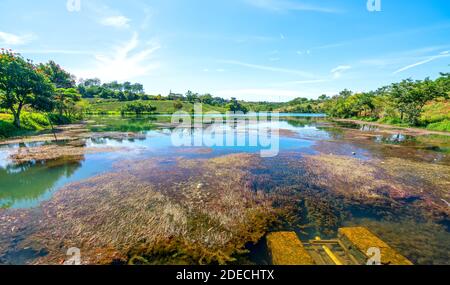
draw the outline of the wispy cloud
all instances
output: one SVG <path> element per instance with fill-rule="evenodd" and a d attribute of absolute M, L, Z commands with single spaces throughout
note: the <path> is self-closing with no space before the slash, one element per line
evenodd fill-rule
<path fill-rule="evenodd" d="M 76 71 L 74 73 L 80 77 L 84 78 L 97 77 L 105 81 L 116 80 L 131 80 L 138 77 L 148 75 L 150 71 L 158 68 L 159 64 L 151 61 L 152 55 L 161 47 L 157 44 L 153 44 L 144 48 L 139 48 L 141 44 L 137 33 L 134 33 L 130 41 L 123 45 L 115 48 L 113 54 L 110 55 L 100 54 L 95 55 L 95 65 L 92 69 Z"/>
<path fill-rule="evenodd" d="M 315 76 L 314 75 L 308 72 L 303 71 L 294 69 L 283 68 L 271 66 L 261 65 L 243 62 L 235 60 L 220 60 L 221 63 L 229 64 L 234 65 L 245 67 L 253 69 L 268 71 L 272 72 L 292 74 L 308 78 L 312 78 Z"/>
<path fill-rule="evenodd" d="M 428 46 L 397 52 L 385 54 L 381 56 L 359 60 L 355 65 L 366 67 L 385 68 L 390 68 L 388 69 L 397 68 L 400 66 L 405 65 L 405 63 L 416 61 L 423 61 L 423 59 L 429 57 L 433 53 L 437 53 L 441 51 L 444 51 L 450 48 L 450 44 L 442 45 Z"/>
<path fill-rule="evenodd" d="M 121 29 L 130 28 L 131 19 L 125 16 L 119 11 L 110 7 L 111 6 L 94 1 L 85 1 L 82 8 L 92 12 L 94 16 L 96 21 L 102 25 L 116 28 Z"/>
<path fill-rule="evenodd" d="M 415 67 L 426 64 L 433 61 L 437 60 L 441 58 L 449 57 L 450 55 L 450 51 L 444 51 L 437 55 L 433 56 L 430 57 L 424 60 L 422 60 L 413 64 L 408 65 L 397 70 L 392 74 L 397 74 Z"/>
<path fill-rule="evenodd" d="M 450 29 L 450 23 L 444 23 L 446 24 L 435 25 L 424 27 L 412 29 L 398 31 L 394 31 L 389 33 L 378 34 L 372 35 L 366 37 L 351 39 L 339 42 L 331 43 L 318 46 L 311 48 L 312 50 L 329 49 L 349 46 L 352 45 L 363 42 L 372 42 L 370 41 L 376 42 L 382 39 L 386 39 L 390 38 L 397 39 L 400 37 L 410 37 L 418 34 L 422 34 L 437 30 L 445 30 Z"/>
<path fill-rule="evenodd" d="M 331 70 L 331 73 L 334 79 L 337 79 L 341 77 L 344 72 L 349 70 L 350 68 L 351 70 L 351 66 L 347 65 L 341 65 Z"/>
<path fill-rule="evenodd" d="M 311 12 L 332 13 L 337 13 L 340 11 L 334 8 L 326 7 L 316 5 L 308 4 L 290 0 L 246 0 L 247 3 L 256 7 L 276 12 L 295 11 L 307 11 Z"/>
<path fill-rule="evenodd" d="M 130 19 L 124 16 L 120 15 L 118 16 L 114 16 L 106 17 L 100 20 L 100 22 L 102 25 L 109 26 L 121 29 L 128 28 L 129 28 L 129 24 L 131 21 Z"/>
<path fill-rule="evenodd" d="M 30 34 L 20 35 L 13 34 L 0 31 L 0 44 L 8 45 L 9 46 L 20 45 L 24 45 L 29 43 L 35 38 L 34 36 Z"/>

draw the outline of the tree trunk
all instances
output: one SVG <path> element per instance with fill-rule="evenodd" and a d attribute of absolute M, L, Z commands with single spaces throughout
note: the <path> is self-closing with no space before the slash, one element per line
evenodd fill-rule
<path fill-rule="evenodd" d="M 21 126 L 20 118 L 20 114 L 16 112 L 13 113 L 14 117 L 14 123 L 13 123 L 15 127 L 20 128 Z"/>
<path fill-rule="evenodd" d="M 21 112 L 23 106 L 22 103 L 20 103 L 16 111 L 12 106 L 11 110 L 13 114 L 14 118 L 14 122 L 13 123 L 15 127 L 20 128 L 21 126 L 20 116 Z"/>

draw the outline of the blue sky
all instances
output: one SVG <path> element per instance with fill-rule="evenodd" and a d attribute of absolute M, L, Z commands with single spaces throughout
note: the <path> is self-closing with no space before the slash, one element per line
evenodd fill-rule
<path fill-rule="evenodd" d="M 406 78 L 422 79 L 428 76 L 433 78 L 450 69 L 450 0 L 381 0 L 381 12 L 370 12 L 367 8 L 367 0 L 129 0 L 80 0 L 80 9 L 66 4 L 68 0 L 0 0 L 0 47 L 11 48 L 38 63 L 53 59 L 80 78 L 98 77 L 105 81 L 118 80 L 144 83 L 147 93 L 164 95 L 171 91 L 183 93 L 189 89 L 198 92 L 250 100 L 287 101 L 299 96 L 313 98 L 323 94 L 332 95 L 345 88 L 357 91 L 367 91 Z"/>

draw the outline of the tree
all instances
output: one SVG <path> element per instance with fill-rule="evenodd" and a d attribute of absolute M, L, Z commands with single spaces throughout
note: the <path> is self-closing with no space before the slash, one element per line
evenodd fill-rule
<path fill-rule="evenodd" d="M 156 111 L 156 107 L 153 106 L 147 103 L 142 102 L 140 101 L 136 101 L 138 102 L 134 102 L 126 104 L 122 109 L 122 113 L 134 113 L 137 115 L 145 113 L 151 113 L 155 111 Z"/>
<path fill-rule="evenodd" d="M 68 117 L 73 116 L 73 115 L 75 108 L 76 103 L 80 101 L 81 100 L 81 96 L 78 91 L 74 88 L 59 88 L 56 90 L 55 97 L 55 107 L 58 112 L 60 116 L 66 115 Z"/>
<path fill-rule="evenodd" d="M 231 112 L 241 112 L 246 113 L 248 112 L 248 108 L 243 105 L 242 104 L 238 102 L 236 98 L 231 98 L 231 102 L 226 105 L 226 109 Z"/>
<path fill-rule="evenodd" d="M 213 100 L 213 99 L 212 95 L 208 94 L 205 94 L 199 97 L 201 103 L 206 104 L 212 104 Z"/>
<path fill-rule="evenodd" d="M 330 99 L 326 94 L 322 94 L 324 95 L 319 96 L 318 100 L 322 102 L 326 101 Z"/>
<path fill-rule="evenodd" d="M 131 86 L 131 92 L 135 94 L 143 94 L 144 92 L 144 87 L 143 85 L 139 83 L 136 83 Z"/>
<path fill-rule="evenodd" d="M 26 61 L 23 57 L 18 54 L 13 53 L 9 51 L 1 51 L 0 56 L 0 106 L 10 110 L 14 117 L 14 124 L 17 128 L 21 128 L 20 116 L 23 108 L 27 105 L 37 110 L 45 111 L 49 111 L 53 109 L 53 101 L 54 87 L 42 72 L 37 69 L 30 61 Z"/>
<path fill-rule="evenodd" d="M 440 73 L 441 77 L 436 80 L 437 85 L 438 83 L 439 88 L 443 88 L 442 89 L 446 94 L 448 97 L 450 94 L 450 73 Z"/>
<path fill-rule="evenodd" d="M 410 125 L 417 125 L 424 106 L 430 101 L 438 97 L 446 97 L 447 95 L 442 88 L 441 88 L 433 81 L 428 78 L 423 81 L 414 81 L 410 79 L 404 80 L 402 82 L 391 85 L 390 93 L 395 103 L 396 108 L 400 111 L 402 122 L 405 118 Z"/>
<path fill-rule="evenodd" d="M 63 69 L 62 69 L 60 65 L 57 64 L 53 61 L 49 61 L 48 63 L 44 64 L 39 64 L 37 68 L 40 72 L 44 73 L 55 86 L 57 88 L 72 88 L 76 87 L 75 81 L 76 77 L 72 75 Z"/>
<path fill-rule="evenodd" d="M 186 100 L 191 103 L 195 103 L 198 102 L 199 98 L 197 93 L 194 94 L 191 90 L 187 91 L 186 96 Z"/>
<path fill-rule="evenodd" d="M 173 105 L 175 109 L 175 110 L 179 110 L 183 108 L 183 103 L 180 101 L 175 101 L 173 104 Z"/>
<path fill-rule="evenodd" d="M 97 78 L 92 78 L 94 79 L 90 79 L 82 80 L 81 79 L 80 84 L 86 87 L 90 87 L 95 86 L 99 87 L 101 84 L 101 80 Z"/>

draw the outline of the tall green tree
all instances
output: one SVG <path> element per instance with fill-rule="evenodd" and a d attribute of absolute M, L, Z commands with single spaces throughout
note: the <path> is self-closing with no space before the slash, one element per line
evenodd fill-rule
<path fill-rule="evenodd" d="M 27 105 L 37 110 L 46 111 L 52 110 L 54 106 L 53 101 L 54 87 L 45 75 L 36 68 L 31 62 L 26 60 L 18 54 L 13 53 L 9 51 L 2 51 L 0 54 L 0 107 L 11 110 L 14 117 L 14 125 L 19 128 L 21 127 L 20 117 L 22 110 Z"/>
<path fill-rule="evenodd" d="M 248 108 L 240 103 L 236 98 L 231 98 L 231 101 L 226 106 L 227 111 L 234 112 L 239 112 L 248 113 Z"/>
<path fill-rule="evenodd" d="M 80 101 L 81 100 L 81 96 L 77 90 L 78 89 L 72 88 L 57 88 L 59 89 L 56 89 L 54 100 L 55 98 L 55 108 L 60 116 L 66 115 L 68 117 L 74 116 L 73 115 L 76 103 Z"/>
<path fill-rule="evenodd" d="M 406 120 L 406 122 L 412 125 L 417 125 L 421 114 L 426 103 L 438 97 L 446 97 L 447 95 L 441 87 L 433 81 L 428 78 L 422 81 L 414 81 L 410 79 L 404 80 L 400 83 L 392 84 L 391 89 L 391 95 L 397 107 L 401 114 L 401 121 Z"/>
<path fill-rule="evenodd" d="M 45 64 L 39 64 L 37 68 L 48 77 L 50 81 L 54 84 L 56 88 L 75 88 L 76 86 L 75 80 L 76 78 L 68 72 L 63 69 L 63 68 L 52 60 Z"/>

